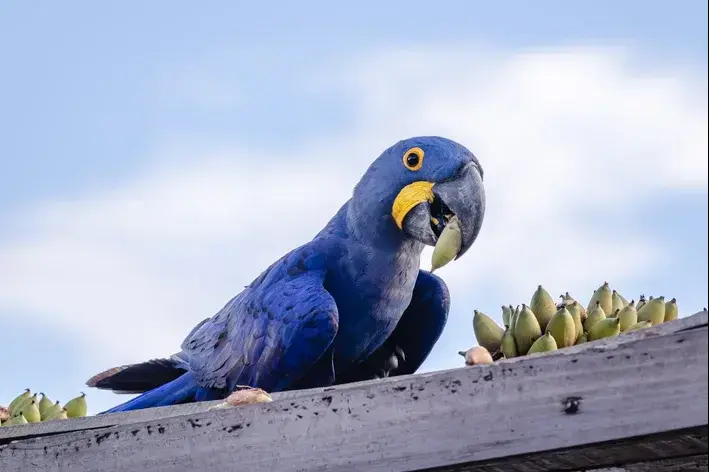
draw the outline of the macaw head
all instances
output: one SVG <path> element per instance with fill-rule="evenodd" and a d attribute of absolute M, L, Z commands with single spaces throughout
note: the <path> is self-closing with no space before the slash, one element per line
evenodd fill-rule
<path fill-rule="evenodd" d="M 372 236 L 378 240 L 403 239 L 413 240 L 426 245 L 434 246 L 444 228 L 455 214 L 458 218 L 463 242 L 456 258 L 463 255 L 471 246 L 477 237 L 483 221 L 485 210 L 485 197 L 482 168 L 476 157 L 465 147 L 449 139 L 438 137 L 415 137 L 400 141 L 384 151 L 370 166 L 355 188 L 350 204 L 354 211 L 348 217 L 358 228 L 358 232 Z"/>

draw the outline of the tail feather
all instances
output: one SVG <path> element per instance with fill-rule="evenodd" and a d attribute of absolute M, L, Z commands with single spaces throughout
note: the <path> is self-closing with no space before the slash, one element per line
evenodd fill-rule
<path fill-rule="evenodd" d="M 173 405 L 194 401 L 202 389 L 197 383 L 191 373 L 187 372 L 175 379 L 167 383 L 142 394 L 126 402 L 99 414 L 109 413 L 122 412 L 155 407 Z"/>
<path fill-rule="evenodd" d="M 182 363 L 173 357 L 166 359 L 154 359 L 143 363 L 127 365 L 112 368 L 95 375 L 86 382 L 87 386 L 105 390 L 111 390 L 116 393 L 143 393 L 168 383 L 182 376 L 186 371 Z"/>

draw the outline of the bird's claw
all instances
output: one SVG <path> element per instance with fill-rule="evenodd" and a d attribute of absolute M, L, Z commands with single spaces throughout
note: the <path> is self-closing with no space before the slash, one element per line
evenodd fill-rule
<path fill-rule="evenodd" d="M 402 362 L 405 362 L 406 361 L 406 357 L 404 351 L 398 346 L 395 347 L 395 352 L 396 354 Z"/>
<path fill-rule="evenodd" d="M 399 367 L 401 363 L 405 362 L 406 356 L 403 350 L 399 346 L 395 346 L 393 350 L 389 356 L 384 360 L 384 364 L 382 368 L 372 377 L 376 379 L 382 378 L 386 378 L 394 374 Z"/>

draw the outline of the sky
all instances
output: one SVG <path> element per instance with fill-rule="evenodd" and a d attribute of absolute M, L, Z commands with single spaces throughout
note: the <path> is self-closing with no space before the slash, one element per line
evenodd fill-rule
<path fill-rule="evenodd" d="M 193 325 L 215 313 L 274 260 L 313 237 L 345 200 L 369 164 L 392 143 L 416 135 L 442 135 L 466 145 L 480 160 L 485 172 L 488 211 L 478 240 L 464 258 L 439 270 L 451 290 L 452 304 L 448 325 L 421 372 L 462 366 L 458 351 L 475 345 L 471 314 L 476 308 L 500 320 L 500 305 L 527 303 L 539 283 L 555 296 L 567 291 L 584 303 L 604 280 L 630 299 L 643 294 L 678 298 L 681 317 L 707 306 L 707 2 L 560 0 L 482 2 L 362 1 L 346 5 L 320 1 L 278 2 L 48 2 L 2 1 L 0 5 L 0 344 L 0 404 L 8 402 L 26 387 L 63 402 L 85 390 L 92 415 L 130 398 L 86 388 L 85 381 L 100 370 L 175 353 Z M 427 266 L 431 251 L 427 247 L 421 261 Z"/>

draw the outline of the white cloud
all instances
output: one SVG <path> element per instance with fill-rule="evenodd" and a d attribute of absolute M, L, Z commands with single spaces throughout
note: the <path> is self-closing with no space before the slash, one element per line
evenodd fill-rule
<path fill-rule="evenodd" d="M 91 353 L 83 367 L 87 377 L 104 367 L 174 353 L 193 324 L 212 314 L 278 256 L 312 237 L 345 200 L 362 172 L 383 149 L 398 139 L 421 134 L 441 134 L 465 144 L 480 158 L 486 172 L 488 211 L 479 240 L 464 259 L 439 271 L 453 290 L 453 311 L 443 344 L 438 346 L 428 367 L 450 367 L 451 357 L 461 346 L 447 344 L 473 338 L 469 315 L 473 308 L 525 300 L 537 284 L 588 294 L 601 280 L 628 281 L 672 256 L 631 225 L 588 217 L 630 207 L 659 191 L 685 189 L 707 191 L 707 115 L 705 77 L 671 69 L 645 73 L 631 70 L 620 51 L 579 48 L 493 56 L 473 49 L 389 51 L 348 64 L 336 85 L 359 102 L 355 124 L 337 136 L 313 140 L 307 148 L 289 150 L 288 155 L 261 155 L 235 147 L 219 151 L 192 151 L 169 167 L 170 156 L 155 156 L 156 165 L 140 178 L 106 190 L 88 192 L 79 201 L 46 203 L 27 212 L 21 235 L 0 248 L 0 307 L 31 310 L 54 330 L 72 330 L 81 348 Z M 505 300 L 489 300 L 489 292 L 504 294 Z"/>

